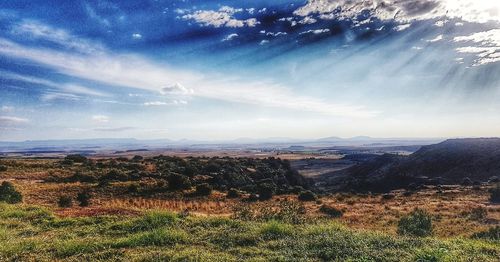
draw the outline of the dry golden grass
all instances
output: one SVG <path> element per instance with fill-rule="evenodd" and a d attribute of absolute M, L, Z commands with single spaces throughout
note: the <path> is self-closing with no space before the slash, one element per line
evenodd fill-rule
<path fill-rule="evenodd" d="M 404 191 L 395 191 L 393 199 L 385 200 L 379 195 L 366 195 L 338 194 L 320 197 L 320 202 L 303 202 L 309 216 L 322 216 L 319 209 L 324 203 L 344 211 L 344 215 L 338 220 L 353 228 L 372 230 L 395 234 L 398 221 L 400 217 L 416 208 L 422 208 L 432 214 L 435 228 L 435 235 L 442 237 L 461 236 L 469 236 L 474 233 L 499 224 L 500 220 L 500 205 L 489 204 L 487 188 L 482 186 L 480 190 L 476 190 L 471 187 L 452 186 L 443 188 L 441 192 L 436 188 L 430 188 L 422 190 L 411 195 L 404 195 Z M 65 195 L 75 197 L 77 193 L 85 189 L 96 188 L 96 184 L 74 183 L 46 183 L 41 180 L 51 175 L 68 176 L 73 170 L 63 170 L 49 164 L 55 160 L 16 160 L 17 168 L 9 170 L 0 174 L 0 180 L 11 180 L 23 195 L 25 203 L 46 206 L 62 216 L 92 216 L 103 214 L 135 215 L 151 209 L 162 209 L 176 211 L 186 211 L 206 215 L 230 215 L 236 206 L 247 204 L 238 199 L 226 199 L 224 193 L 215 192 L 209 197 L 191 197 L 187 194 L 173 196 L 166 194 L 159 193 L 146 197 L 127 194 L 125 190 L 127 183 L 114 183 L 98 190 L 93 190 L 93 196 L 90 207 L 82 208 L 75 205 L 70 208 L 61 208 L 57 207 L 58 196 Z M 251 203 L 253 208 L 278 205 L 279 200 L 285 200 L 297 201 L 297 196 L 293 195 L 276 196 L 270 201 Z M 478 207 L 484 208 L 487 212 L 487 217 L 480 219 L 472 219 L 469 212 Z M 48 164 L 50 168 L 42 168 Z"/>

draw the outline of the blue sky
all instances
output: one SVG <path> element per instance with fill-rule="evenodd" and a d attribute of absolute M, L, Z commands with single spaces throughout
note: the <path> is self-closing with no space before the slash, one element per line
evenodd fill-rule
<path fill-rule="evenodd" d="M 232 139 L 242 137 L 269 137 L 318 138 L 328 136 L 425 137 L 498 136 L 500 127 L 500 4 L 487 0 L 415 0 L 357 1 L 335 0 L 285 1 L 136 1 L 20 1 L 0 2 L 0 140 L 130 137 L 145 139 L 165 138 L 178 139 Z"/>

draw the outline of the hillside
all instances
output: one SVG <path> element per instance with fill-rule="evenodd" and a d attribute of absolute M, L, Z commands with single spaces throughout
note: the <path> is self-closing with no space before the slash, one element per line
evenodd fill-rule
<path fill-rule="evenodd" d="M 384 191 L 407 187 L 413 184 L 460 184 L 468 177 L 471 181 L 486 182 L 492 177 L 500 174 L 500 138 L 480 138 L 476 139 L 451 139 L 435 145 L 424 146 L 416 152 L 408 156 L 383 155 L 374 159 L 347 169 L 345 173 L 348 177 L 345 183 L 345 188 L 357 190 Z"/>

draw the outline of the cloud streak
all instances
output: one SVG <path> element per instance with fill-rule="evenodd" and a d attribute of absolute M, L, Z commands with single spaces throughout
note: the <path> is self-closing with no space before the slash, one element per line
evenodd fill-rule
<path fill-rule="evenodd" d="M 320 113 L 329 115 L 351 117 L 371 117 L 379 113 L 372 110 L 368 110 L 361 106 L 339 105 L 321 99 L 295 94 L 288 88 L 273 83 L 232 80 L 226 76 L 206 75 L 199 72 L 180 70 L 174 69 L 167 65 L 154 62 L 140 56 L 131 54 L 116 54 L 109 51 L 95 54 L 77 54 L 49 49 L 37 48 L 26 46 L 4 39 L 0 39 L 0 54 L 20 59 L 25 59 L 51 68 L 64 74 L 115 86 L 120 86 L 162 93 L 166 95 L 190 95 L 194 97 L 207 98 L 231 102 L 243 103 L 251 105 Z M 67 90 L 82 93 L 86 88 L 72 86 L 66 86 Z M 44 84 L 54 85 L 44 80 Z M 38 81 L 38 79 L 29 79 L 29 81 Z"/>

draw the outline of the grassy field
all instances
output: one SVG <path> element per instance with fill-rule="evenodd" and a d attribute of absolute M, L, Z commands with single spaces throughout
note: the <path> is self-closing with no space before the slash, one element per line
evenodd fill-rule
<path fill-rule="evenodd" d="M 248 193 L 236 198 L 226 198 L 226 192 L 215 190 L 208 196 L 196 196 L 192 189 L 169 191 L 146 191 L 147 194 L 128 190 L 132 184 L 141 184 L 143 188 L 156 187 L 158 182 L 151 178 L 139 181 L 110 181 L 104 184 L 97 182 L 58 182 L 58 178 L 67 178 L 81 169 L 81 165 L 60 166 L 57 159 L 3 160 L 9 169 L 0 173 L 0 181 L 10 181 L 23 196 L 23 203 L 13 205 L 0 203 L 0 261 L 52 261 L 57 260 L 80 261 L 115 260 L 132 261 L 319 261 L 500 261 L 500 244 L 498 237 L 477 239 L 472 236 L 498 226 L 500 219 L 500 206 L 490 202 L 488 190 L 492 185 L 427 187 L 411 193 L 403 190 L 392 192 L 388 195 L 343 193 L 319 195 L 316 201 L 299 201 L 296 194 L 279 194 L 266 201 L 247 202 Z M 425 209 L 432 221 L 432 236 L 423 238 L 399 236 L 397 232 L 399 221 L 416 208 Z M 91 192 L 90 206 L 81 207 L 76 204 L 76 195 L 83 191 Z M 63 208 L 57 203 L 61 196 L 72 197 L 74 204 Z M 330 217 L 322 210 L 326 206 L 340 213 Z M 145 166 L 149 170 L 155 170 L 156 166 Z"/>
<path fill-rule="evenodd" d="M 319 220 L 309 221 L 303 224 L 291 224 L 281 221 L 246 221 L 222 217 L 204 217 L 178 214 L 164 211 L 148 212 L 139 216 L 104 216 L 69 218 L 58 218 L 46 209 L 27 205 L 14 205 L 0 204 L 0 261 L 49 261 L 58 260 L 79 261 L 118 260 L 135 261 L 279 261 L 497 261 L 500 256 L 500 245 L 496 242 L 483 241 L 460 238 L 443 240 L 431 238 L 412 238 L 392 236 L 380 233 L 353 230 L 333 221 Z"/>

